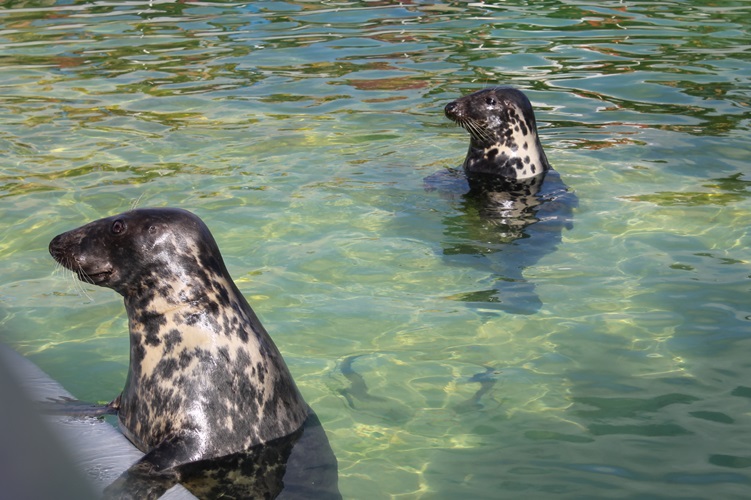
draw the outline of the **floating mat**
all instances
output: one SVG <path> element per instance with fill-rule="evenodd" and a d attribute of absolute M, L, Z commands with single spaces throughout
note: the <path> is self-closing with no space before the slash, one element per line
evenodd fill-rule
<path fill-rule="evenodd" d="M 6 346 L 0 344 L 0 486 L 0 497 L 17 500 L 66 499 L 87 499 L 100 497 L 102 490 L 144 455 L 118 431 L 102 419 L 41 415 L 34 408 L 33 401 L 44 401 L 50 398 L 73 397 L 64 388 L 30 361 Z M 193 495 L 180 485 L 175 485 L 160 498 L 167 500 L 196 499 Z"/>

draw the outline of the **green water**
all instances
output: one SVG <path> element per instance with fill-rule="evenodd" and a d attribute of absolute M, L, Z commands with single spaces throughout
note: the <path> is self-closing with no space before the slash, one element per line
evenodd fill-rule
<path fill-rule="evenodd" d="M 574 1 L 434 2 L 59 2 L 39 0 L 0 3 L 0 259 L 0 338 L 25 354 L 82 400 L 110 401 L 122 387 L 127 366 L 127 327 L 121 300 L 114 292 L 78 283 L 55 266 L 46 249 L 52 236 L 88 221 L 139 206 L 180 206 L 199 214 L 212 229 L 231 272 L 282 351 L 304 395 L 321 417 L 339 461 L 341 490 L 345 498 L 746 498 L 751 496 L 751 268 L 749 255 L 751 206 L 751 4 L 745 1 L 587 2 Z M 547 156 L 580 201 L 560 244 L 523 271 L 543 306 L 532 314 L 511 314 L 488 303 L 459 300 L 493 287 L 501 279 L 491 257 L 452 259 L 444 250 L 472 232 L 457 234 L 454 228 L 478 223 L 460 198 L 425 190 L 424 177 L 461 164 L 469 137 L 443 117 L 443 105 L 460 95 L 496 83 L 523 88 L 534 103 Z"/>

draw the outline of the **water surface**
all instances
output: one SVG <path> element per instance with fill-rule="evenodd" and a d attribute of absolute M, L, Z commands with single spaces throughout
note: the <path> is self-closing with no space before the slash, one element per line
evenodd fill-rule
<path fill-rule="evenodd" d="M 199 214 L 214 232 L 232 274 L 282 351 L 303 393 L 323 421 L 339 461 L 341 492 L 350 498 L 510 498 L 746 498 L 751 487 L 749 348 L 751 344 L 750 188 L 751 8 L 746 1 L 590 2 L 584 1 L 502 2 L 108 2 L 44 1 L 4 2 L 0 11 L 0 258 L 0 338 L 25 354 L 82 400 L 110 401 L 122 387 L 127 366 L 127 326 L 121 301 L 114 292 L 78 283 L 56 268 L 46 249 L 52 236 L 91 220 L 139 206 L 180 206 Z M 457 243 L 484 244 L 454 228 L 480 224 L 461 198 L 425 190 L 423 178 L 461 164 L 469 138 L 443 117 L 442 106 L 460 95 L 497 83 L 522 87 L 534 104 L 548 158 L 580 201 L 559 245 L 522 271 L 542 303 L 533 314 L 512 314 L 488 302 L 462 300 L 503 280 L 488 256 L 451 259 L 444 250 Z"/>

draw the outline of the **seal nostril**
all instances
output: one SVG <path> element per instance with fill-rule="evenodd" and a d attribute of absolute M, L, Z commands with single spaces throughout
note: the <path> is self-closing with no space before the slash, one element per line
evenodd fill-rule
<path fill-rule="evenodd" d="M 450 118 L 455 115 L 457 105 L 456 102 L 450 102 L 445 106 L 444 111 L 445 115 Z"/>

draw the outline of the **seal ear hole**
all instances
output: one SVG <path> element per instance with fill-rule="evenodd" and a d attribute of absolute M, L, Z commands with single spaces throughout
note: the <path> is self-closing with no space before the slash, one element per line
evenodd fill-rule
<path fill-rule="evenodd" d="M 157 229 L 158 228 L 154 225 L 150 225 L 148 228 L 148 232 L 149 234 L 153 234 L 156 233 Z"/>
<path fill-rule="evenodd" d="M 114 221 L 111 228 L 111 232 L 114 234 L 120 234 L 125 231 L 126 227 L 125 222 L 119 219 Z"/>
<path fill-rule="evenodd" d="M 491 106 L 495 106 L 497 103 L 496 99 L 492 97 L 486 97 L 485 101 L 487 105 Z"/>

